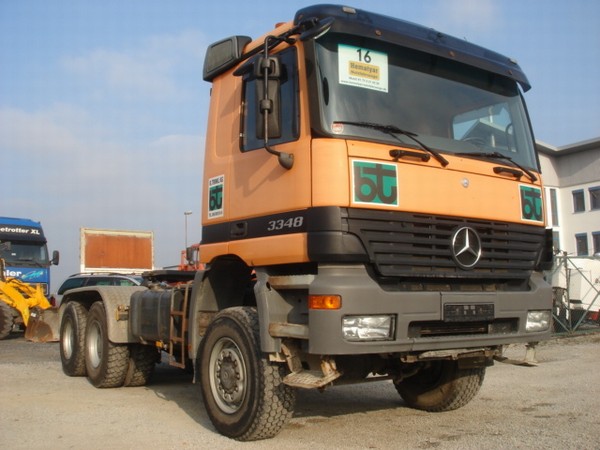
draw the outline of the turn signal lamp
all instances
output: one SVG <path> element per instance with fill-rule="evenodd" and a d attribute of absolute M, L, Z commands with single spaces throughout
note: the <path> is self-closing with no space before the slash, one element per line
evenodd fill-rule
<path fill-rule="evenodd" d="M 309 295 L 308 301 L 308 305 L 309 309 L 330 310 L 336 310 L 341 309 L 342 299 L 340 295 Z"/>

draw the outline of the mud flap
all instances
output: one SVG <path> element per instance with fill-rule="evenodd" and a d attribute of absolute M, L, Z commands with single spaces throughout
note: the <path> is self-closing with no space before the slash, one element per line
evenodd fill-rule
<path fill-rule="evenodd" d="M 34 342 L 54 342 L 59 340 L 59 310 L 56 308 L 49 308 L 44 310 L 36 307 L 31 310 L 29 320 L 25 332 L 25 339 Z"/>

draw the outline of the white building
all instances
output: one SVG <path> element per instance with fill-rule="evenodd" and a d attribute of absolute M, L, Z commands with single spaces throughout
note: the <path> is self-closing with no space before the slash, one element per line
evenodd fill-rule
<path fill-rule="evenodd" d="M 600 253 L 600 138 L 593 139 L 557 148 L 540 142 L 536 143 L 539 152 L 543 178 L 546 190 L 545 198 L 548 226 L 553 227 L 554 235 L 555 251 L 559 250 L 573 256 L 591 256 Z"/>

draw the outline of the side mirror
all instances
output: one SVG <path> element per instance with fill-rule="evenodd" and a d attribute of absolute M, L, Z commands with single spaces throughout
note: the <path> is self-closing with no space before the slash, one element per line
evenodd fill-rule
<path fill-rule="evenodd" d="M 280 137 L 281 133 L 281 118 L 280 93 L 281 71 L 280 63 L 278 57 L 269 57 L 269 42 L 272 36 L 266 36 L 264 44 L 264 53 L 255 66 L 255 74 L 258 80 L 257 87 L 258 103 L 260 111 L 257 117 L 261 117 L 257 121 L 258 125 L 257 134 L 258 137 L 264 139 L 264 147 L 266 151 L 278 157 L 278 161 L 281 167 L 290 170 L 293 166 L 294 161 L 293 154 L 278 151 L 272 148 L 269 144 L 269 137 Z"/>
<path fill-rule="evenodd" d="M 281 103 L 280 99 L 281 69 L 278 57 L 265 57 L 259 59 L 254 66 L 255 76 L 257 80 L 256 87 L 257 103 L 259 110 L 257 116 L 257 124 L 256 134 L 259 139 L 273 139 L 281 137 Z"/>
<path fill-rule="evenodd" d="M 59 263 L 60 258 L 59 251 L 55 250 L 54 250 L 52 254 L 51 264 L 56 265 L 60 264 Z"/>
<path fill-rule="evenodd" d="M 196 261 L 196 254 L 197 248 L 191 247 L 187 247 L 186 250 L 186 259 L 188 263 L 195 263 Z"/>

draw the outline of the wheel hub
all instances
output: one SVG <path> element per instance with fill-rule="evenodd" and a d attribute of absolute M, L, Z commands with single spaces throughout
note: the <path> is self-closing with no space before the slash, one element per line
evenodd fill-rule
<path fill-rule="evenodd" d="M 62 337 L 62 341 L 63 349 L 64 354 L 67 359 L 71 358 L 73 354 L 74 344 L 74 331 L 73 326 L 70 321 L 65 322 L 64 333 Z"/>
<path fill-rule="evenodd" d="M 220 352 L 217 362 L 216 373 L 216 377 L 218 381 L 218 389 L 221 396 L 227 403 L 239 403 L 243 397 L 243 375 L 240 370 L 241 362 L 238 355 L 229 349 L 225 349 Z"/>
<path fill-rule="evenodd" d="M 94 368 L 98 368 L 100 365 L 102 360 L 103 348 L 102 342 L 103 336 L 98 324 L 94 323 L 90 325 L 89 336 L 87 343 L 88 350 L 89 354 L 89 359 L 91 364 Z"/>

